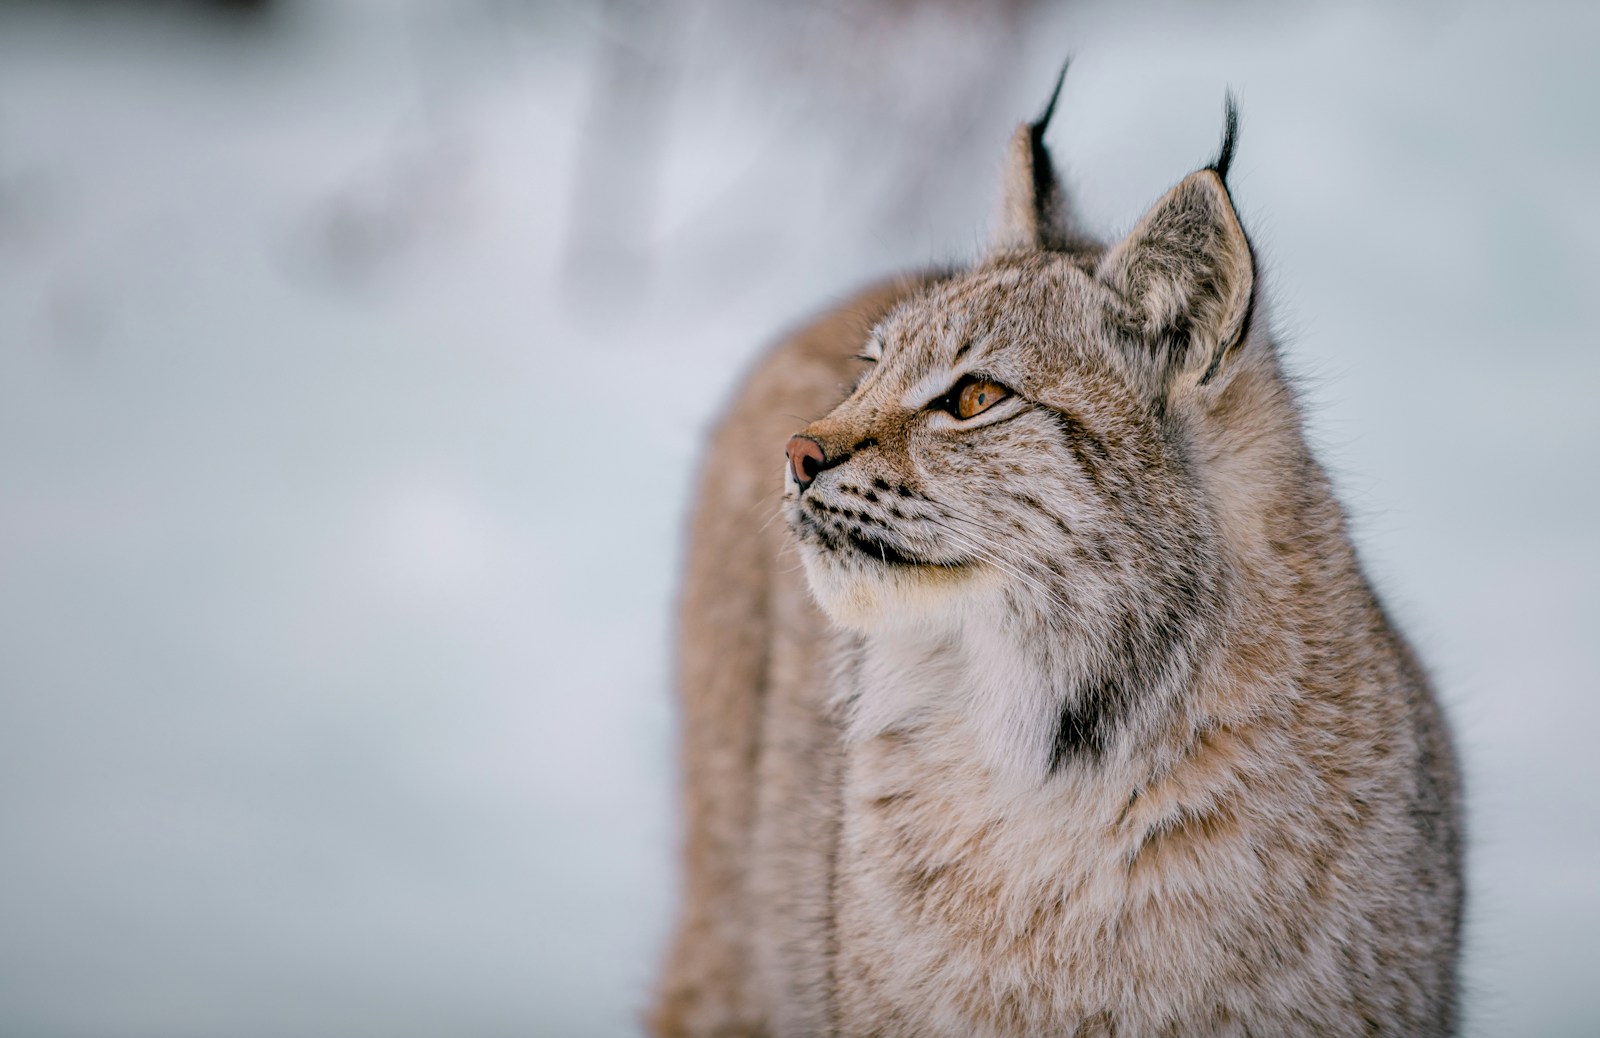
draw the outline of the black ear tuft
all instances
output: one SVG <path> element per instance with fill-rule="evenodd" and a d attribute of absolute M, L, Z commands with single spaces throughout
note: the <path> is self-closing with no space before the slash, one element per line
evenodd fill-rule
<path fill-rule="evenodd" d="M 1060 96 L 1071 59 L 1068 57 L 1063 61 L 1051 94 L 1042 112 L 1030 124 L 1030 134 L 1036 148 L 1041 148 L 1044 134 L 1053 116 L 1056 105 Z"/>
<path fill-rule="evenodd" d="M 1217 157 L 1207 168 L 1214 170 L 1226 185 L 1227 179 L 1236 148 L 1238 133 L 1238 109 L 1236 99 L 1230 89 L 1225 96 L 1225 129 L 1220 151 Z"/>
<path fill-rule="evenodd" d="M 1050 97 L 1042 112 L 1029 125 L 1029 135 L 1034 196 L 1041 204 L 1048 204 L 1059 189 L 1056 175 L 1051 157 L 1044 144 L 1044 136 L 1051 120 L 1064 83 L 1071 57 L 1063 61 Z"/>
<path fill-rule="evenodd" d="M 1078 227 L 1069 197 L 1059 179 L 1044 138 L 1059 101 L 1069 63 L 1064 60 L 1047 103 L 1036 119 L 1019 124 L 1008 142 L 1003 176 L 999 219 L 990 246 L 991 254 L 1010 254 L 1033 251 L 1100 251 L 1097 241 Z"/>

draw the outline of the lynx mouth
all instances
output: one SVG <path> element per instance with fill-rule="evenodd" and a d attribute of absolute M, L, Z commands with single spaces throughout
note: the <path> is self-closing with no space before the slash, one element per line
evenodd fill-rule
<path fill-rule="evenodd" d="M 844 538 L 851 547 L 870 558 L 876 558 L 883 564 L 889 566 L 942 566 L 947 565 L 910 556 L 884 541 L 863 533 L 852 532 L 844 533 Z"/>
<path fill-rule="evenodd" d="M 888 568 L 929 568 L 951 570 L 963 568 L 961 562 L 935 560 L 915 555 L 858 527 L 843 529 L 833 528 L 802 510 L 795 514 L 792 525 L 797 535 L 826 552 L 831 554 L 865 558 Z"/>

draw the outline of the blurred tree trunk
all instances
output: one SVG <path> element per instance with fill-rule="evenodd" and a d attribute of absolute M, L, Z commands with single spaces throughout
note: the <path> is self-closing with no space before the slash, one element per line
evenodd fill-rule
<path fill-rule="evenodd" d="M 761 107 L 824 125 L 830 150 L 842 159 L 824 174 L 829 196 L 859 197 L 862 183 L 875 186 L 883 202 L 864 232 L 893 239 L 914 233 L 952 198 L 952 188 L 969 183 L 996 161 L 1012 122 L 994 123 L 997 103 L 1011 91 L 1028 24 L 1043 0 L 859 0 L 853 3 L 803 4 L 773 0 L 606 0 L 598 24 L 599 51 L 579 155 L 566 241 L 565 277 L 568 291 L 586 301 L 604 297 L 608 312 L 629 308 L 649 285 L 665 144 L 665 121 L 674 88 L 681 76 L 702 66 L 732 69 L 750 94 L 769 95 Z M 759 225 L 792 203 L 757 164 L 690 233 L 741 231 Z M 691 18 L 710 31 L 690 36 L 681 29 Z M 1038 76 L 1041 103 L 1053 68 Z M 974 139 L 992 141 L 993 148 L 974 148 Z"/>
<path fill-rule="evenodd" d="M 598 54 L 593 64 L 595 80 L 583 131 L 568 230 L 565 273 L 568 290 L 581 296 L 604 295 L 611 306 L 624 305 L 642 292 L 649 272 L 648 251 L 654 228 L 653 212 L 664 126 L 671 85 L 672 40 L 681 5 L 640 0 L 607 0 L 602 6 Z"/>

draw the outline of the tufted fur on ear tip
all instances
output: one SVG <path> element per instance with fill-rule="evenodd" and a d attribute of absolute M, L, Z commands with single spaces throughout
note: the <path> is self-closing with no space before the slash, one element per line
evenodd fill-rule
<path fill-rule="evenodd" d="M 1106 254 L 1097 271 L 1099 278 L 1118 292 L 1128 305 L 1131 328 L 1148 342 L 1172 347 L 1169 370 L 1204 369 L 1199 384 L 1211 382 L 1228 351 L 1244 340 L 1248 327 L 1255 282 L 1255 265 L 1251 247 L 1238 218 L 1224 180 L 1233 154 L 1238 119 L 1230 96 L 1226 135 L 1217 161 L 1185 178 L 1144 215 L 1129 235 Z"/>
<path fill-rule="evenodd" d="M 998 225 L 990 246 L 991 253 L 998 254 L 1044 250 L 1067 251 L 1092 246 L 1092 240 L 1078 230 L 1071 206 L 1043 139 L 1054 114 L 1068 68 L 1068 62 L 1064 62 L 1045 108 L 1033 121 L 1020 124 L 1008 144 L 1002 181 L 1002 194 Z"/>
<path fill-rule="evenodd" d="M 1215 171 L 1226 186 L 1227 179 L 1235 153 L 1238 135 L 1238 108 L 1236 99 L 1230 89 L 1225 95 L 1224 134 L 1217 156 L 1207 168 Z"/>

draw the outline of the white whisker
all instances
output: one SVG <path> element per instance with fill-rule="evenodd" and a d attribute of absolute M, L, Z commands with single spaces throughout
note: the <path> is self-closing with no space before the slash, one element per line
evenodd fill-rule
<path fill-rule="evenodd" d="M 991 563 L 1030 587 L 1057 607 L 1067 611 L 1069 604 L 1060 594 L 1035 576 L 1024 571 L 1022 566 L 1031 564 L 1024 558 L 1013 552 L 1008 552 L 1009 558 L 1001 555 L 1003 545 L 993 544 L 985 545 L 974 541 L 948 524 L 933 516 L 918 516 L 914 518 L 929 522 L 945 531 L 953 542 Z M 947 509 L 946 514 L 948 518 L 960 520 L 975 528 L 981 534 L 991 534 L 987 528 L 976 522 Z"/>

